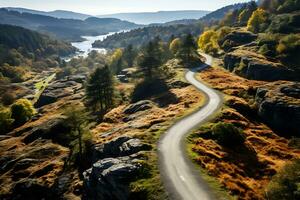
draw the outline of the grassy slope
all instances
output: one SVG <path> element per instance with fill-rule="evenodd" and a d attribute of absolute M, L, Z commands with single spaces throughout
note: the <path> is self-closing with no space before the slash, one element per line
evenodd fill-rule
<path fill-rule="evenodd" d="M 200 108 L 205 103 L 205 96 L 199 92 L 192 86 L 189 86 L 181 88 L 171 88 L 169 92 L 178 98 L 178 103 L 172 103 L 163 107 L 155 106 L 151 109 L 141 113 L 138 118 L 130 122 L 132 124 L 125 123 L 121 120 L 125 115 L 123 112 L 125 105 L 120 106 L 114 109 L 104 117 L 109 119 L 110 122 L 105 122 L 98 125 L 93 131 L 99 135 L 114 128 L 121 129 L 111 137 L 117 137 L 120 135 L 131 135 L 140 139 L 144 142 L 152 145 L 152 151 L 146 152 L 145 153 L 147 168 L 139 179 L 131 184 L 132 198 L 137 199 L 141 199 L 158 200 L 167 198 L 163 185 L 160 179 L 158 164 L 157 143 L 162 134 L 164 134 L 168 128 L 178 120 Z M 173 81 L 184 80 L 185 69 L 181 68 L 176 68 L 176 75 L 173 79 L 168 81 L 172 82 Z M 156 102 L 158 98 L 163 98 L 165 94 L 161 94 L 157 97 L 153 97 L 152 101 Z M 146 128 L 134 128 L 134 125 L 142 125 Z M 100 136 L 97 140 L 98 143 L 104 142 Z M 109 138 L 105 138 L 104 140 L 109 140 Z"/>
<path fill-rule="evenodd" d="M 251 115 L 249 111 L 254 109 L 253 96 L 251 92 L 254 88 L 265 84 L 265 82 L 248 80 L 237 76 L 224 70 L 220 67 L 220 63 L 215 63 L 215 67 L 206 70 L 198 75 L 198 78 L 205 82 L 212 87 L 225 93 L 225 104 L 221 111 L 209 123 L 205 124 L 194 130 L 188 139 L 188 151 L 191 157 L 202 169 L 200 170 L 204 176 L 208 174 L 214 177 L 212 185 L 220 189 L 220 185 L 230 191 L 231 195 L 236 195 L 240 199 L 264 199 L 264 189 L 273 174 L 274 174 L 287 162 L 300 156 L 300 152 L 289 146 L 289 141 L 277 135 L 269 128 L 260 122 L 257 117 Z M 255 159 L 250 159 L 249 151 L 243 151 L 242 149 L 235 151 L 221 147 L 215 141 L 201 137 L 202 134 L 210 130 L 212 124 L 220 121 L 232 123 L 243 129 L 247 137 L 245 145 L 247 149 L 255 152 Z"/>

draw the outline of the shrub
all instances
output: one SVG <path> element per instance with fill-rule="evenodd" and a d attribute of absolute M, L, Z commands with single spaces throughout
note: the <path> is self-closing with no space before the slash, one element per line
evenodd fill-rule
<path fill-rule="evenodd" d="M 262 31 L 266 28 L 267 24 L 266 24 L 268 20 L 268 15 L 266 11 L 260 8 L 253 12 L 253 13 L 248 21 L 247 25 L 247 29 L 252 32 L 257 33 L 258 33 Z"/>
<path fill-rule="evenodd" d="M 300 53 L 300 36 L 297 34 L 289 34 L 280 39 L 279 43 L 276 49 L 278 56 L 281 60 L 283 62 L 289 65 L 292 65 L 297 66 L 299 67 L 294 69 L 299 70 L 300 70 L 300 63 L 299 59 Z"/>
<path fill-rule="evenodd" d="M 286 165 L 284 168 L 273 177 L 267 188 L 267 192 L 266 192 L 268 200 L 295 200 L 300 199 L 300 170 L 299 172 L 300 166 L 300 159 L 298 159 L 291 163 Z"/>
<path fill-rule="evenodd" d="M 9 79 L 13 82 L 20 82 L 24 81 L 24 75 L 26 74 L 26 70 L 25 69 L 21 67 L 17 67 L 11 66 L 8 64 L 4 64 L 0 69 L 1 74 L 5 77 L 11 78 Z"/>
<path fill-rule="evenodd" d="M 182 42 L 180 38 L 174 38 L 176 39 L 172 40 L 169 46 L 170 51 L 174 54 L 172 55 L 176 55 L 180 48 L 182 44 Z"/>
<path fill-rule="evenodd" d="M 3 134 L 7 132 L 11 129 L 12 124 L 14 120 L 11 118 L 11 114 L 10 110 L 1 106 L 0 107 L 0 134 Z"/>
<path fill-rule="evenodd" d="M 212 134 L 213 138 L 215 138 L 219 144 L 220 144 L 227 147 L 232 147 L 236 146 L 241 145 L 244 143 L 246 138 L 242 130 L 234 126 L 233 124 L 229 123 L 228 123 L 221 122 L 214 124 L 212 128 Z"/>
<path fill-rule="evenodd" d="M 16 97 L 16 95 L 10 92 L 7 92 L 3 94 L 1 99 L 3 104 L 6 105 L 10 105 L 15 101 Z"/>
<path fill-rule="evenodd" d="M 217 37 L 217 32 L 213 30 L 207 30 L 209 31 L 205 31 L 199 38 L 198 43 L 199 48 L 203 50 L 203 51 L 207 53 L 211 53 L 215 54 L 217 53 L 219 49 L 219 46 L 217 42 L 218 35 Z"/>
<path fill-rule="evenodd" d="M 31 119 L 36 112 L 32 104 L 29 100 L 25 99 L 18 99 L 11 107 L 11 115 L 14 120 L 14 125 L 17 126 L 24 124 L 26 122 Z"/>
<path fill-rule="evenodd" d="M 145 80 L 141 82 L 136 85 L 132 94 L 132 102 L 136 102 L 140 100 L 145 99 L 154 95 L 157 95 L 164 92 L 168 91 L 168 87 L 164 80 L 156 79 L 145 79 Z"/>
<path fill-rule="evenodd" d="M 267 56 L 274 57 L 276 56 L 276 47 L 278 44 L 278 40 L 279 42 L 280 36 L 277 34 L 260 34 L 258 41 L 258 45 L 260 46 L 259 53 L 260 53 Z"/>

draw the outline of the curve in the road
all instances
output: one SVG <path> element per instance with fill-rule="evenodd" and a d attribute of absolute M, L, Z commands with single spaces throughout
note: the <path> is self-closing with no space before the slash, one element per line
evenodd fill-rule
<path fill-rule="evenodd" d="M 192 162 L 187 157 L 184 142 L 185 137 L 187 133 L 201 123 L 208 119 L 219 107 L 222 101 L 220 96 L 212 89 L 195 79 L 195 72 L 212 64 L 212 57 L 205 55 L 206 59 L 206 63 L 199 67 L 193 70 L 189 70 L 186 74 L 186 79 L 198 89 L 202 91 L 207 97 L 207 104 L 198 111 L 178 122 L 169 129 L 160 140 L 158 145 L 159 153 L 160 168 L 164 183 L 170 199 L 199 200 L 210 200 L 215 198 L 208 185 L 199 175 L 199 173 Z"/>

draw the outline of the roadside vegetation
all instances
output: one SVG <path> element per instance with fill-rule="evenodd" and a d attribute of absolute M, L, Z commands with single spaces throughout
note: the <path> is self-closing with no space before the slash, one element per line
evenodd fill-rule
<path fill-rule="evenodd" d="M 249 31 L 257 35 L 257 40 L 253 39 L 257 43 L 258 53 L 263 55 L 272 60 L 277 60 L 283 64 L 299 73 L 299 59 L 294 59 L 299 56 L 300 41 L 299 34 L 297 34 L 299 27 L 297 24 L 299 20 L 299 2 L 295 0 L 287 1 L 264 0 L 260 6 L 258 7 L 254 1 L 247 4 L 241 8 L 228 13 L 218 25 L 211 27 L 200 35 L 198 42 L 200 49 L 215 56 L 221 56 L 231 51 L 235 47 L 240 45 L 247 40 L 247 37 L 241 38 L 238 34 L 234 35 L 237 31 L 241 35 Z"/>
<path fill-rule="evenodd" d="M 219 10 L 215 19 L 207 22 L 201 21 L 191 24 L 177 24 L 169 26 L 152 26 L 110 36 L 102 42 L 94 42 L 95 47 L 112 47 L 106 55 L 93 51 L 86 57 L 73 58 L 67 62 L 60 58 L 76 52 L 70 44 L 22 28 L 6 25 L 0 25 L 0 49 L 0 134 L 4 136 L 1 140 L 1 162 L 6 163 L 1 172 L 0 181 L 4 183 L 0 196 L 24 192 L 30 196 L 34 187 L 41 188 L 41 199 L 46 195 L 53 199 L 60 195 L 66 195 L 70 200 L 85 196 L 85 187 L 84 182 L 92 171 L 85 171 L 93 167 L 95 154 L 100 153 L 102 146 L 121 136 L 131 137 L 139 140 L 147 147 L 145 151 L 139 152 L 141 169 L 130 180 L 128 187 L 128 195 L 130 199 L 141 199 L 158 200 L 167 198 L 159 173 L 157 149 L 157 142 L 172 124 L 203 106 L 206 97 L 183 79 L 187 68 L 200 65 L 204 58 L 198 53 L 198 49 L 221 59 L 215 60 L 218 65 L 206 69 L 196 76 L 212 87 L 224 93 L 224 105 L 212 120 L 194 130 L 187 139 L 187 150 L 192 159 L 199 168 L 199 172 L 215 191 L 218 197 L 232 199 L 299 199 L 299 149 L 299 137 L 287 138 L 278 134 L 263 122 L 257 113 L 258 107 L 256 100 L 259 87 L 266 85 L 266 81 L 252 80 L 240 77 L 234 74 L 242 75 L 246 70 L 248 59 L 234 63 L 230 57 L 229 67 L 236 68 L 231 73 L 220 67 L 225 63 L 225 57 L 238 51 L 238 56 L 254 56 L 256 61 L 263 62 L 263 67 L 272 62 L 276 62 L 275 68 L 286 68 L 296 74 L 300 72 L 299 54 L 300 50 L 299 25 L 299 0 L 264 0 L 260 6 L 253 1 L 245 4 L 240 4 Z M 297 85 L 293 88 L 280 88 L 280 94 L 288 94 L 287 100 L 297 97 L 299 89 Z M 51 84 L 53 89 L 44 96 L 46 104 L 39 107 L 34 104 Z M 44 70 L 48 72 L 48 77 L 39 77 Z M 16 186 L 11 184 L 12 180 L 20 181 Z M 39 181 L 26 182 L 28 178 Z M 269 77 L 273 73 L 266 73 Z"/>
<path fill-rule="evenodd" d="M 300 161 L 299 159 L 287 164 L 273 177 L 267 188 L 266 195 L 267 198 L 271 200 L 279 199 L 286 200 L 295 200 L 300 198 L 300 194 L 299 183 L 300 185 L 299 175 Z"/>

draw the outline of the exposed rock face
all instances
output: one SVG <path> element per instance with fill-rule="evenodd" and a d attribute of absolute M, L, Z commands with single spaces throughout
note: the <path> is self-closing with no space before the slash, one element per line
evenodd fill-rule
<path fill-rule="evenodd" d="M 95 145 L 94 150 L 93 160 L 96 161 L 100 159 L 111 157 L 116 157 L 127 156 L 144 150 L 148 150 L 151 148 L 148 144 L 143 144 L 139 139 L 133 138 L 126 136 L 123 136 L 116 138 L 106 143 L 98 145 Z"/>
<path fill-rule="evenodd" d="M 224 58 L 224 67 L 230 71 L 232 71 L 246 78 L 250 79 L 270 81 L 281 80 L 297 80 L 300 78 L 298 74 L 294 71 L 283 66 L 283 65 L 269 61 L 264 57 L 258 54 L 245 50 L 236 50 L 226 54 Z"/>
<path fill-rule="evenodd" d="M 87 170 L 83 173 L 84 179 L 84 185 L 87 191 L 88 199 L 110 199 L 123 200 L 128 199 L 129 195 L 129 185 L 131 181 L 135 178 L 142 166 L 141 162 L 143 158 L 142 154 L 138 152 L 145 150 L 149 150 L 151 147 L 148 145 L 144 144 L 138 139 L 125 136 L 122 136 L 103 144 L 95 145 L 93 159 L 94 164 L 91 168 Z"/>
<path fill-rule="evenodd" d="M 0 142 L 1 150 L 0 157 L 1 155 L 0 163 L 1 167 L 0 172 L 0 178 L 1 186 L 0 199 L 57 199 L 57 192 L 55 192 L 56 182 L 59 176 L 64 171 L 64 162 L 67 158 L 69 153 L 68 149 L 56 144 L 51 143 L 45 140 L 38 140 L 28 145 L 21 145 L 20 139 L 13 137 Z"/>
<path fill-rule="evenodd" d="M 257 37 L 257 35 L 247 31 L 234 31 L 229 34 L 225 36 L 225 37 L 221 42 L 222 45 L 223 43 L 223 47 L 225 51 L 229 51 L 233 48 L 238 46 L 250 43 L 254 41 Z"/>
<path fill-rule="evenodd" d="M 106 158 L 97 162 L 93 164 L 92 168 L 87 170 L 83 173 L 84 179 L 84 185 L 87 190 L 88 199 L 108 199 L 123 200 L 127 200 L 129 196 L 129 189 L 128 184 L 138 175 L 138 171 L 142 168 L 142 166 L 139 161 L 140 160 L 137 154 L 123 157 L 113 158 Z"/>
<path fill-rule="evenodd" d="M 36 103 L 35 106 L 39 108 L 40 107 L 56 102 L 58 99 L 76 94 L 81 88 L 82 90 L 82 86 L 81 82 L 83 82 L 82 77 L 73 77 L 75 78 L 70 77 L 69 79 L 63 80 L 58 80 L 53 82 L 44 90 L 39 99 Z"/>
<path fill-rule="evenodd" d="M 188 86 L 191 85 L 190 83 L 181 81 L 179 80 L 175 80 L 177 81 L 174 81 L 170 83 L 169 84 L 170 88 L 183 88 Z"/>
<path fill-rule="evenodd" d="M 58 143 L 62 145 L 66 145 L 68 142 L 65 136 L 66 133 L 67 135 L 70 131 L 70 127 L 66 126 L 65 121 L 64 123 L 64 118 L 55 118 L 55 119 L 48 120 L 50 121 L 44 123 L 37 127 L 35 127 L 27 132 L 28 133 L 24 134 L 25 136 L 22 141 L 26 144 L 33 142 L 38 139 L 51 139 L 53 142 Z"/>
<path fill-rule="evenodd" d="M 140 101 L 136 103 L 129 105 L 126 109 L 125 107 L 124 113 L 127 114 L 131 114 L 141 111 L 147 110 L 153 107 L 153 102 L 148 100 L 144 100 Z"/>
<path fill-rule="evenodd" d="M 259 114 L 269 126 L 285 135 L 292 136 L 290 135 L 300 136 L 300 130 L 299 126 L 300 118 L 300 84 L 291 82 L 275 82 L 258 89 L 256 96 L 256 101 L 259 106 L 258 114 Z"/>

